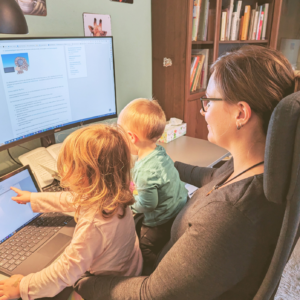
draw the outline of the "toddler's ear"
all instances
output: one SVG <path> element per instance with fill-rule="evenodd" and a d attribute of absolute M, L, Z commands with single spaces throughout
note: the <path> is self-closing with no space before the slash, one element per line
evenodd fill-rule
<path fill-rule="evenodd" d="M 139 137 L 138 139 L 137 135 L 130 131 L 127 132 L 130 140 L 133 144 L 135 144 L 139 141 Z"/>

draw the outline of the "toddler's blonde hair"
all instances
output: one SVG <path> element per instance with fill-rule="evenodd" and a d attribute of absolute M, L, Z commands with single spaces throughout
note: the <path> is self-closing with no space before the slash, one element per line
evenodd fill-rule
<path fill-rule="evenodd" d="M 133 204 L 134 200 L 130 191 L 130 151 L 128 145 L 127 137 L 123 130 L 118 126 L 101 125 L 87 126 L 78 130 L 69 135 L 64 142 L 58 158 L 58 170 L 61 177 L 61 183 L 63 187 L 68 189 L 75 194 L 73 203 L 76 209 L 75 219 L 77 220 L 81 208 L 94 205 L 97 207 L 104 217 L 111 217 L 117 213 L 119 207 L 123 208 L 119 218 L 124 217 L 126 207 Z"/>
<path fill-rule="evenodd" d="M 158 140 L 162 136 L 164 129 L 166 125 L 166 117 L 164 112 L 161 107 L 156 100 L 152 100 L 140 98 L 132 101 L 121 111 L 120 117 L 121 123 L 126 124 L 127 128 L 138 134 L 143 138 L 150 140 Z"/>

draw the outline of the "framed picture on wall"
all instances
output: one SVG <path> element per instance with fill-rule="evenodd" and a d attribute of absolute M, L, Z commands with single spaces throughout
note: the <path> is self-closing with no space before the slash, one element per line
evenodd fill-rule
<path fill-rule="evenodd" d="M 46 16 L 47 15 L 47 11 L 46 0 L 15 0 L 19 5 L 25 15 Z"/>
<path fill-rule="evenodd" d="M 133 0 L 110 0 L 114 2 L 119 2 L 124 3 L 133 4 Z"/>
<path fill-rule="evenodd" d="M 112 35 L 111 28 L 111 19 L 110 15 L 92 14 L 88 13 L 84 13 L 83 15 L 84 27 L 84 35 L 87 36 L 110 36 Z"/>

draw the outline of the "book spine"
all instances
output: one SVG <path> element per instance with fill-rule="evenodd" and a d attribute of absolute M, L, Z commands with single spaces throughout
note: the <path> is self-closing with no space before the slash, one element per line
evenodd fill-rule
<path fill-rule="evenodd" d="M 261 19 L 262 7 L 263 6 L 259 6 L 259 11 L 258 15 L 257 28 L 256 33 L 255 40 L 258 40 L 258 33 Z"/>
<path fill-rule="evenodd" d="M 197 65 L 196 72 L 195 70 L 195 75 L 193 79 L 193 81 L 191 85 L 191 91 L 192 93 L 195 89 L 195 86 L 196 80 L 200 65 L 200 60 L 199 63 Z"/>
<path fill-rule="evenodd" d="M 251 13 L 250 24 L 248 34 L 248 39 L 251 40 L 252 40 L 252 34 L 254 25 L 255 13 L 255 9 L 253 9 Z"/>
<path fill-rule="evenodd" d="M 238 21 L 237 12 L 233 12 L 232 17 L 231 32 L 230 40 L 234 41 L 235 39 L 236 41 L 236 37 L 237 21 Z"/>
<path fill-rule="evenodd" d="M 242 27 L 241 40 L 247 40 L 248 36 L 249 23 L 250 19 L 251 6 L 250 5 L 246 5 L 248 6 L 245 6 L 245 11 L 243 21 Z"/>
<path fill-rule="evenodd" d="M 261 10 L 259 20 L 258 27 L 257 31 L 256 40 L 260 40 L 261 39 L 262 25 L 263 24 L 264 14 L 263 10 Z"/>
<path fill-rule="evenodd" d="M 192 37 L 192 41 L 197 41 L 198 30 L 199 26 L 200 10 L 201 0 L 196 0 L 194 1 L 193 14 L 193 20 Z"/>
<path fill-rule="evenodd" d="M 254 22 L 253 26 L 252 35 L 251 39 L 254 40 L 256 39 L 257 28 L 258 24 L 258 20 L 259 12 L 257 11 L 255 11 L 255 15 Z"/>
<path fill-rule="evenodd" d="M 244 20 L 244 16 L 242 16 L 240 20 L 239 29 L 239 33 L 238 40 L 241 40 L 242 35 L 242 31 Z"/>
<path fill-rule="evenodd" d="M 228 21 L 226 33 L 226 40 L 230 40 L 231 29 L 232 17 L 234 5 L 234 0 L 230 0 L 230 4 L 228 14 Z"/>
<path fill-rule="evenodd" d="M 238 40 L 239 36 L 239 32 L 241 19 L 238 19 L 236 25 L 236 33 L 235 40 Z"/>
<path fill-rule="evenodd" d="M 269 3 L 266 3 L 265 6 L 264 14 L 263 29 L 262 36 L 262 40 L 266 40 L 266 31 L 267 27 L 268 15 L 269 7 Z"/>
<path fill-rule="evenodd" d="M 205 53 L 204 68 L 204 76 L 203 81 L 202 88 L 206 88 L 207 86 L 208 69 L 208 64 L 209 54 L 209 50 L 207 49 L 205 49 Z"/>
<path fill-rule="evenodd" d="M 190 87 L 192 87 L 192 86 L 196 72 L 199 61 L 199 56 L 197 56 L 195 60 L 195 62 L 192 73 L 190 80 Z"/>
<path fill-rule="evenodd" d="M 242 1 L 238 1 L 237 6 L 238 19 L 240 19 L 241 16 L 240 15 L 241 13 Z"/>
<path fill-rule="evenodd" d="M 204 55 L 200 55 L 199 60 L 199 62 L 195 78 L 193 85 L 192 91 L 195 91 L 197 88 L 199 81 L 203 65 L 204 57 Z"/>
<path fill-rule="evenodd" d="M 196 57 L 193 57 L 192 60 L 191 65 L 190 76 L 192 76 L 193 70 L 195 65 L 196 59 Z"/>
<path fill-rule="evenodd" d="M 206 10 L 209 5 L 209 0 L 202 0 L 201 7 L 199 15 L 200 20 L 199 21 L 198 36 L 198 40 L 202 41 L 204 40 L 205 32 L 205 16 Z"/>
<path fill-rule="evenodd" d="M 227 12 L 225 11 L 226 12 L 222 12 L 221 28 L 220 41 L 224 41 L 225 39 L 226 24 Z"/>
<path fill-rule="evenodd" d="M 210 2 L 207 2 L 207 5 L 205 7 L 205 12 L 204 25 L 205 23 L 204 28 L 204 30 L 203 41 L 207 41 L 208 29 L 208 20 L 209 8 Z"/>

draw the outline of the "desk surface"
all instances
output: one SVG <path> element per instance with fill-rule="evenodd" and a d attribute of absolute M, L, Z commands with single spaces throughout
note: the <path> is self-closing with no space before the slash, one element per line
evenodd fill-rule
<path fill-rule="evenodd" d="M 198 166 L 211 166 L 218 162 L 224 157 L 228 155 L 228 151 L 213 144 L 207 141 L 189 137 L 183 136 L 167 144 L 159 143 L 161 145 L 165 148 L 168 154 L 172 159 L 174 161 L 179 161 L 184 163 L 193 165 Z M 0 273 L 0 281 L 8 278 L 8 277 Z"/>
<path fill-rule="evenodd" d="M 167 144 L 163 143 L 158 143 L 166 149 L 166 151 L 173 161 L 177 161 L 192 165 L 204 167 L 209 167 L 213 165 L 223 158 L 229 155 L 228 151 L 205 140 L 198 139 L 185 136 L 183 136 Z"/>

